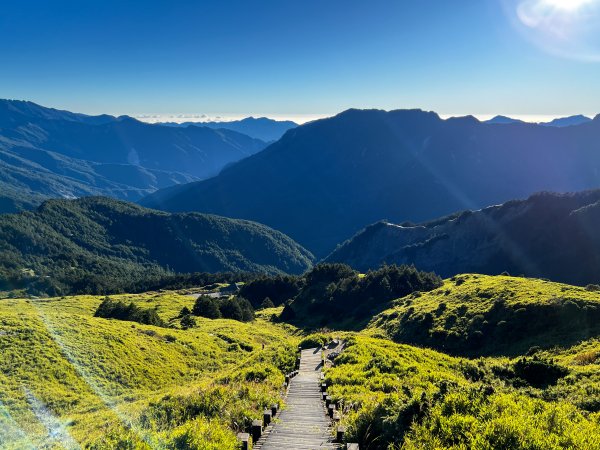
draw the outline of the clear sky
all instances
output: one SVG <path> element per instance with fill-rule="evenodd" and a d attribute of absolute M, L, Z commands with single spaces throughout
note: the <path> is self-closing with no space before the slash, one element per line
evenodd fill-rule
<path fill-rule="evenodd" d="M 336 113 L 349 107 L 390 109 L 416 107 L 448 114 L 557 116 L 579 113 L 590 115 L 600 112 L 600 0 L 198 0 L 194 1 L 80 0 L 3 0 L 0 18 L 0 97 L 32 100 L 41 104 L 80 112 L 140 115 L 201 115 L 231 117 L 260 115 L 301 120 Z"/>

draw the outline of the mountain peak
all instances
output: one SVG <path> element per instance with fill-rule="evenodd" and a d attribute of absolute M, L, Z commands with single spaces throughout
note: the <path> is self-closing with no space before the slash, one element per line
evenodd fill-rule
<path fill-rule="evenodd" d="M 507 124 L 520 123 L 524 123 L 523 121 L 518 119 L 514 119 L 510 117 L 502 115 L 497 115 L 491 119 L 484 121 L 484 123 L 493 124 Z"/>

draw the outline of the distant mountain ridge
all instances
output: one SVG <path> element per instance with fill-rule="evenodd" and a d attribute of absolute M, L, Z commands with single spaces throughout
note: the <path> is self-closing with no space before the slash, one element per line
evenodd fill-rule
<path fill-rule="evenodd" d="M 226 129 L 234 131 L 268 142 L 276 141 L 282 137 L 285 132 L 298 126 L 294 121 L 279 121 L 263 117 L 256 118 L 252 117 L 248 117 L 240 120 L 228 121 L 187 122 L 178 123 L 172 122 L 159 123 L 158 124 L 175 127 L 186 127 L 191 126 L 206 127 L 214 129 Z"/>
<path fill-rule="evenodd" d="M 24 276 L 41 285 L 64 286 L 66 291 L 110 283 L 114 288 L 170 271 L 177 272 L 233 272 L 302 273 L 312 265 L 313 255 L 283 234 L 257 223 L 195 213 L 173 215 L 143 208 L 135 204 L 102 197 L 88 197 L 76 200 L 48 200 L 35 211 L 0 215 L 0 286 L 21 285 Z"/>
<path fill-rule="evenodd" d="M 161 190 L 141 200 L 144 205 L 170 211 L 198 211 L 254 220 L 284 232 L 320 257 L 326 257 L 335 247 L 369 224 L 385 218 L 393 223 L 426 221 L 459 210 L 479 208 L 546 190 L 560 192 L 579 191 L 600 186 L 600 117 L 581 125 L 559 128 L 526 123 L 517 123 L 500 126 L 481 122 L 470 116 L 442 120 L 436 113 L 417 110 L 348 110 L 334 117 L 315 121 L 290 130 L 281 139 L 264 150 L 224 170 L 216 178 Z"/>
<path fill-rule="evenodd" d="M 546 123 L 541 124 L 547 126 L 561 127 L 572 126 L 584 124 L 592 121 L 592 119 L 588 117 L 581 115 L 576 115 L 562 118 L 558 118 Z"/>
<path fill-rule="evenodd" d="M 506 116 L 501 115 L 497 115 L 491 119 L 485 121 L 485 123 L 492 124 L 505 124 L 522 123 L 526 123 L 523 121 L 518 119 L 514 119 Z"/>
<path fill-rule="evenodd" d="M 546 126 L 551 127 L 562 127 L 578 125 L 584 124 L 592 121 L 592 119 L 586 116 L 582 115 L 576 115 L 572 116 L 557 118 L 549 122 L 539 122 L 538 125 Z M 528 123 L 520 119 L 515 119 L 505 116 L 499 115 L 485 121 L 485 123 L 492 124 L 503 124 L 524 123 Z"/>
<path fill-rule="evenodd" d="M 515 275 L 523 274 L 530 277 L 542 277 L 573 284 L 600 283 L 600 190 L 569 194 L 539 193 L 525 200 L 513 201 L 476 211 L 466 211 L 418 225 L 408 224 L 401 225 L 379 222 L 367 227 L 351 239 L 344 243 L 326 258 L 326 262 L 341 262 L 363 271 L 376 268 L 384 264 L 413 264 L 421 270 L 431 270 L 445 277 L 463 273 L 499 274 L 505 271 Z"/>
<path fill-rule="evenodd" d="M 197 127 L 180 129 L 142 123 L 130 117 L 90 116 L 43 107 L 31 102 L 6 100 L 0 100 L 0 212 L 11 212 L 35 207 L 44 199 L 57 197 L 70 198 L 88 195 L 105 195 L 134 201 L 160 188 L 209 177 L 218 173 L 223 167 L 261 150 L 266 146 L 264 142 L 230 130 L 215 130 Z"/>

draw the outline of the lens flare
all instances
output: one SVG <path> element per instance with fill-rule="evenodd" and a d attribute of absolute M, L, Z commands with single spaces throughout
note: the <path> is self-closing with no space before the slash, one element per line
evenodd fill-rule
<path fill-rule="evenodd" d="M 548 53 L 561 57 L 591 62 L 600 62 L 600 0 L 503 0 L 506 12 L 517 30 L 529 41 Z"/>
<path fill-rule="evenodd" d="M 543 3 L 552 8 L 559 10 L 576 11 L 587 4 L 593 3 L 593 0 L 543 0 L 542 4 Z"/>

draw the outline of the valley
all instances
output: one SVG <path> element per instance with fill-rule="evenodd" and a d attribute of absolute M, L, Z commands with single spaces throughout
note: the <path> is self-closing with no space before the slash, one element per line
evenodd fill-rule
<path fill-rule="evenodd" d="M 552 127 L 529 123 L 493 124 L 482 122 L 471 116 L 443 119 L 434 112 L 418 110 L 364 110 L 350 109 L 329 118 L 313 121 L 289 131 L 276 143 L 228 168 L 211 179 L 161 189 L 141 200 L 141 205 L 173 212 L 196 211 L 252 220 L 265 224 L 283 232 L 309 250 L 319 259 L 327 257 L 337 246 L 370 224 L 383 220 L 393 223 L 419 223 L 464 210 L 474 210 L 527 197 L 539 191 L 566 193 L 598 188 L 600 163 L 598 140 L 600 118 L 569 127 Z"/>

